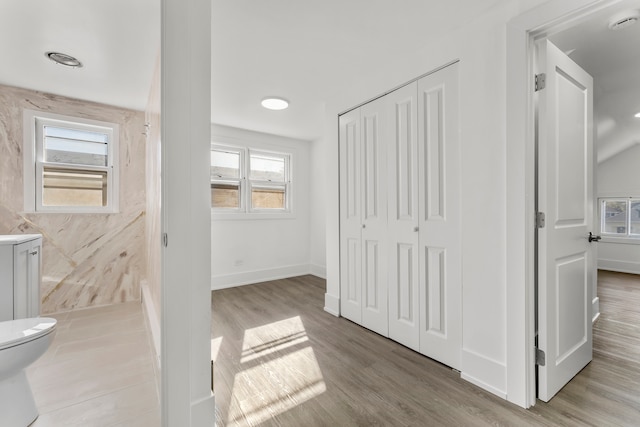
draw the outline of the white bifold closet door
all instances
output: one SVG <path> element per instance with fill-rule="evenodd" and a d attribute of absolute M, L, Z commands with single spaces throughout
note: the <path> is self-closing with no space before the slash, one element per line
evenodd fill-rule
<path fill-rule="evenodd" d="M 341 202 L 340 206 L 341 284 L 341 315 L 383 335 L 388 337 L 387 290 L 387 197 L 386 150 L 382 135 L 384 121 L 382 120 L 384 103 L 380 98 L 340 117 Z"/>
<path fill-rule="evenodd" d="M 362 232 L 361 209 L 361 175 L 362 167 L 361 163 L 360 120 L 360 109 L 341 115 L 339 124 L 340 134 L 340 249 L 341 316 L 360 324 L 362 320 L 362 291 L 361 281 L 362 275 L 361 240 Z"/>
<path fill-rule="evenodd" d="M 458 63 L 418 80 L 418 135 L 419 179 L 419 219 L 420 317 L 420 352 L 453 368 L 460 370 L 462 317 L 461 306 L 461 266 L 459 126 Z"/>
<path fill-rule="evenodd" d="M 389 337 L 417 351 L 419 350 L 419 234 L 418 169 L 417 118 L 417 83 L 413 82 L 385 96 L 387 107 L 387 117 L 386 136 L 389 174 L 388 187 L 389 277 L 388 281 L 389 295 Z"/>
<path fill-rule="evenodd" d="M 460 369 L 461 337 L 461 267 L 459 134 L 458 111 L 458 65 L 454 64 L 411 83 L 340 117 L 340 243 L 341 315 L 347 318 L 456 369 Z"/>

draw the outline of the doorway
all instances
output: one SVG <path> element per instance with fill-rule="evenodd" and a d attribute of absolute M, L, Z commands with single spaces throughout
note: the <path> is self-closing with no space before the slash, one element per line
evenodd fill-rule
<path fill-rule="evenodd" d="M 615 8 L 640 8 L 637 1 L 577 1 L 572 2 L 554 1 L 545 4 L 512 20 L 507 27 L 507 85 L 508 89 L 507 104 L 508 168 L 509 185 L 508 192 L 508 233 L 515 237 L 509 241 L 507 278 L 514 285 L 507 288 L 508 380 L 509 400 L 526 408 L 536 403 L 535 351 L 535 278 L 535 245 L 536 215 L 535 183 L 536 159 L 534 132 L 535 128 L 534 77 L 535 41 L 547 38 L 560 44 L 562 50 L 572 50 L 562 45 L 557 36 L 599 16 L 608 18 Z M 593 313 L 598 314 L 598 298 L 593 300 Z M 577 51 L 567 53 L 578 55 Z M 600 90 L 596 84 L 596 93 Z M 602 125 L 598 123 L 598 132 Z M 594 287 L 593 296 L 597 295 Z"/>

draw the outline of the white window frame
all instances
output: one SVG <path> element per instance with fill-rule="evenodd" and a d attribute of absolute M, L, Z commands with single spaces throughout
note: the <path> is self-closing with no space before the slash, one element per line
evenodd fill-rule
<path fill-rule="evenodd" d="M 248 148 L 247 176 L 248 180 L 247 199 L 249 212 L 274 213 L 285 213 L 290 212 L 291 184 L 291 154 L 287 153 L 278 152 L 263 150 Z M 285 172 L 284 183 L 259 180 L 253 180 L 250 178 L 251 168 L 251 155 L 263 155 L 267 156 L 280 157 L 284 160 L 285 168 Z M 277 208 L 263 209 L 253 207 L 252 200 L 253 187 L 262 188 L 280 188 L 284 187 L 285 193 L 285 207 L 281 209 Z"/>
<path fill-rule="evenodd" d="M 239 198 L 238 208 L 214 208 L 212 205 L 212 210 L 215 212 L 232 214 L 245 212 L 246 208 L 246 204 L 243 195 L 245 191 L 245 186 L 246 178 L 245 174 L 246 150 L 242 148 L 225 145 L 211 144 L 211 151 L 221 151 L 237 153 L 239 154 L 239 178 L 219 176 L 216 180 L 211 176 L 211 184 L 218 183 L 222 184 L 229 183 L 238 184 Z"/>
<path fill-rule="evenodd" d="M 26 212 L 83 213 L 119 213 L 119 124 L 25 109 L 23 114 L 24 152 L 24 206 Z M 42 173 L 47 162 L 44 161 L 44 146 L 43 130 L 46 125 L 56 126 L 65 128 L 104 133 L 108 134 L 107 152 L 108 166 L 95 166 L 55 163 L 50 164 L 60 169 L 71 170 L 91 170 L 107 172 L 107 202 L 105 206 L 47 206 L 42 204 Z"/>
<path fill-rule="evenodd" d="M 211 150 L 231 151 L 240 153 L 240 178 L 239 182 L 240 194 L 240 209 L 226 208 L 212 208 L 213 219 L 259 219 L 292 218 L 294 209 L 293 184 L 293 163 L 294 153 L 286 150 L 280 150 L 260 149 L 244 146 L 216 143 L 211 143 Z M 251 154 L 260 154 L 283 157 L 285 164 L 285 182 L 279 183 L 250 179 L 250 164 Z M 261 188 L 285 188 L 285 209 L 261 209 L 252 207 L 252 190 L 253 186 Z M 223 176 L 216 180 L 211 178 L 211 183 L 218 182 L 222 183 L 226 181 L 235 183 L 235 179 L 230 181 Z"/>
<path fill-rule="evenodd" d="M 598 202 L 600 223 L 599 225 L 600 233 L 604 241 L 640 244 L 640 235 L 634 235 L 630 234 L 631 226 L 630 227 L 631 217 L 631 204 L 634 202 L 640 202 L 640 197 L 632 197 L 628 196 L 618 197 L 599 197 Z M 605 208 L 605 202 L 616 202 L 625 202 L 627 205 L 627 213 L 626 234 L 605 232 L 605 226 L 606 215 Z"/>

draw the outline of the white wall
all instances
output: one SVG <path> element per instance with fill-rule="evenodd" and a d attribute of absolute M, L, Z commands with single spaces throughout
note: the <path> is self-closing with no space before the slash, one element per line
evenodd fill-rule
<path fill-rule="evenodd" d="M 324 147 L 321 139 L 311 142 L 311 149 L 310 158 L 311 160 L 310 171 L 310 263 L 311 273 L 322 278 L 326 278 L 326 234 L 325 225 L 326 221 L 325 202 L 326 197 L 325 195 L 326 169 L 324 166 Z"/>
<path fill-rule="evenodd" d="M 508 398 L 507 381 L 507 286 L 521 286 L 521 283 L 507 284 L 507 202 L 506 79 L 506 23 L 512 18 L 543 1 L 503 1 L 496 2 L 469 22 L 457 22 L 458 26 L 431 40 L 425 40 L 424 48 L 418 52 L 413 52 L 400 62 L 385 57 L 385 53 L 381 51 L 379 66 L 353 83 L 349 92 L 344 94 L 341 101 L 327 107 L 324 139 L 327 176 L 326 198 L 327 204 L 327 292 L 325 298 L 325 310 L 334 314 L 339 312 L 338 166 L 337 114 L 347 109 L 437 67 L 456 59 L 460 59 L 460 99 L 462 194 L 462 232 L 463 328 L 462 377 L 504 398 Z M 442 16 L 443 20 L 456 23 L 455 16 Z"/>
<path fill-rule="evenodd" d="M 640 179 L 638 175 L 640 160 L 640 145 L 636 144 L 599 164 L 597 170 L 597 177 L 598 197 L 640 197 Z M 608 270 L 640 274 L 640 241 L 634 241 L 603 237 L 598 244 L 598 268 Z"/>
<path fill-rule="evenodd" d="M 211 139 L 215 143 L 292 153 L 292 165 L 293 213 L 284 218 L 271 219 L 264 214 L 241 214 L 237 216 L 230 214 L 211 214 L 211 263 L 212 267 L 211 288 L 216 289 L 311 273 L 310 260 L 311 245 L 310 234 L 310 156 L 311 146 L 310 142 L 212 124 Z"/>

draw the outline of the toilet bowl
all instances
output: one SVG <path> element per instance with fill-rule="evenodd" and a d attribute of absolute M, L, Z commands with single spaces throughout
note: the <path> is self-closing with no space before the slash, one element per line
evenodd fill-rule
<path fill-rule="evenodd" d="M 25 369 L 43 355 L 52 342 L 55 335 L 56 319 L 43 317 L 11 320 L 0 322 L 0 426 L 26 427 L 37 418 L 38 413 L 29 383 L 26 376 Z"/>

